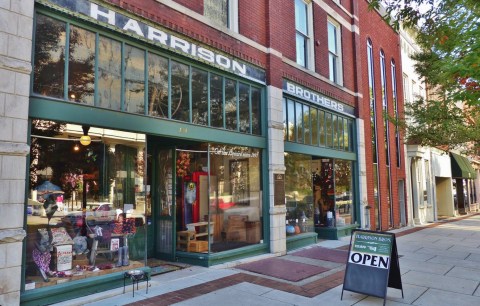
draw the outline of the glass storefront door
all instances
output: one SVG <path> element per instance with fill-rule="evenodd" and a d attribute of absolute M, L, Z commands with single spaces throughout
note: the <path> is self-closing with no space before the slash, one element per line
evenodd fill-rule
<path fill-rule="evenodd" d="M 156 170 L 155 173 L 155 180 L 152 185 L 155 186 L 154 202 L 158 202 L 154 206 L 154 212 L 156 216 L 155 228 L 155 232 L 154 236 L 156 241 L 156 248 L 155 252 L 158 258 L 170 260 L 174 258 L 174 245 L 175 245 L 173 232 L 174 214 L 174 205 L 173 192 L 175 184 L 175 179 L 173 175 L 173 157 L 175 150 L 171 148 L 167 149 L 160 149 L 155 154 L 154 166 Z"/>

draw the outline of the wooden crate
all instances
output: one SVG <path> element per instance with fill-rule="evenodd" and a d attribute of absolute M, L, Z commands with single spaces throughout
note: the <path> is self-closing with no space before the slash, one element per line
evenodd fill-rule
<path fill-rule="evenodd" d="M 196 233 L 193 231 L 179 231 L 177 234 L 177 249 L 183 251 L 188 251 L 190 243 L 196 239 Z"/>
<path fill-rule="evenodd" d="M 188 246 L 188 251 L 191 252 L 208 252 L 208 241 L 207 241 L 194 240 L 190 242 Z"/>
<path fill-rule="evenodd" d="M 261 226 L 260 221 L 247 221 L 245 222 L 246 232 L 246 241 L 249 243 L 259 243 L 261 239 Z"/>

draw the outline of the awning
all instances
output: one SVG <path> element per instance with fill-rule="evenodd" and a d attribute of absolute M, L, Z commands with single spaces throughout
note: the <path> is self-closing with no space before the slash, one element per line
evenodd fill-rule
<path fill-rule="evenodd" d="M 476 172 L 467 158 L 457 154 L 450 152 L 451 159 L 451 163 L 452 177 L 455 178 L 474 179 L 477 177 Z"/>

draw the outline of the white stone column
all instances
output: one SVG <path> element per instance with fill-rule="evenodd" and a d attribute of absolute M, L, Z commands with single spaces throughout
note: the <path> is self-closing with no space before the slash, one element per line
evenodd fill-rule
<path fill-rule="evenodd" d="M 19 305 L 21 284 L 23 250 L 22 241 L 25 236 L 24 227 L 26 170 L 26 157 L 29 152 L 29 148 L 27 144 L 29 94 L 30 83 L 33 21 L 34 0 L 2 0 L 0 4 L 0 217 L 0 305 Z"/>
<path fill-rule="evenodd" d="M 285 205 L 274 206 L 274 174 L 285 174 L 284 155 L 283 126 L 283 114 L 282 89 L 271 86 L 268 86 L 267 90 L 268 120 L 268 126 L 269 170 L 269 191 L 270 197 L 269 201 L 270 231 L 270 249 L 271 253 L 286 254 L 286 232 L 285 225 L 286 209 Z"/>
<path fill-rule="evenodd" d="M 370 220 L 367 220 L 366 211 L 365 207 L 368 205 L 373 206 L 368 203 L 367 190 L 366 158 L 365 145 L 365 136 L 364 123 L 363 119 L 356 118 L 356 123 L 357 138 L 358 162 L 358 168 L 359 174 L 358 173 L 359 186 L 359 196 L 360 202 L 358 206 L 360 209 L 360 223 L 361 228 L 370 229 L 371 224 Z"/>

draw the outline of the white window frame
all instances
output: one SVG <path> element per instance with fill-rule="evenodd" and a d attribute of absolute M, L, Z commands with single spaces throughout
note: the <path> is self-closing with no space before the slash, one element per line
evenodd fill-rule
<path fill-rule="evenodd" d="M 328 52 L 328 56 L 329 76 L 329 80 L 343 87 L 343 71 L 342 46 L 341 42 L 342 38 L 341 31 L 341 27 L 339 23 L 329 17 L 327 20 L 328 46 L 327 44 Z M 332 39 L 335 39 L 335 46 L 336 50 L 330 50 L 330 43 Z M 334 30 L 335 37 L 331 37 L 330 26 L 332 26 Z M 333 58 L 336 67 L 331 67 L 332 63 Z"/>
<path fill-rule="evenodd" d="M 314 33 L 313 26 L 313 14 L 312 1 L 310 0 L 295 0 L 295 8 L 297 1 L 303 2 L 305 5 L 307 10 L 306 15 L 306 21 L 307 33 L 303 33 L 297 30 L 295 25 L 295 47 L 297 45 L 296 38 L 298 34 L 305 38 L 305 65 L 300 64 L 298 61 L 297 55 L 295 55 L 295 62 L 299 65 L 306 68 L 306 69 L 313 70 L 315 69 L 314 60 L 314 56 L 313 33 Z M 296 17 L 295 20 L 294 18 L 296 25 Z"/>

